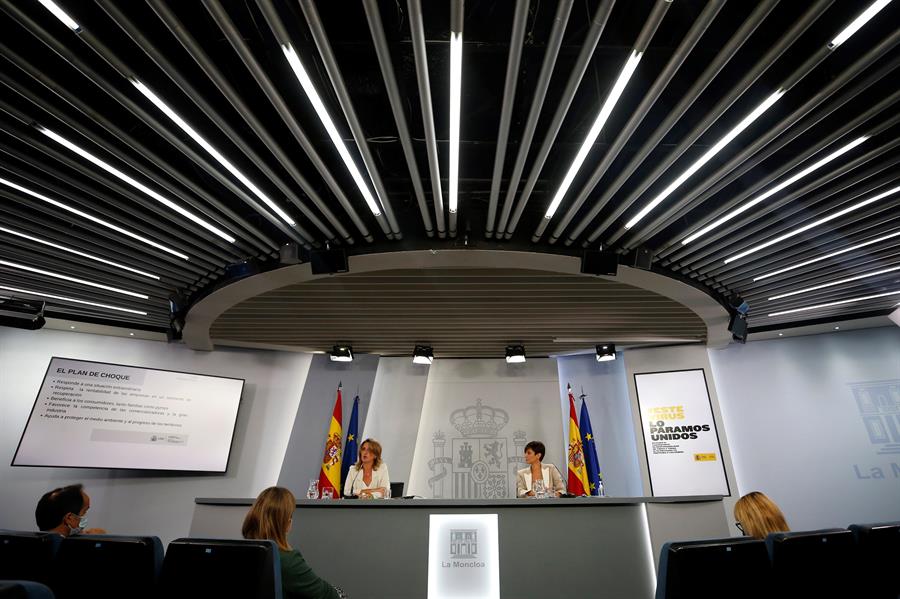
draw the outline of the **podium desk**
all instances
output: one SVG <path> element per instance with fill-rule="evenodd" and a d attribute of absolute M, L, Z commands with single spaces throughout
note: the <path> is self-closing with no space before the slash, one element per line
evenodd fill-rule
<path fill-rule="evenodd" d="M 425 599 L 427 595 L 430 514 L 498 514 L 500 589 L 501 597 L 546 599 L 570 596 L 633 599 L 653 599 L 656 582 L 656 564 L 661 546 L 666 541 L 725 537 L 729 534 L 726 517 L 720 496 L 689 497 L 456 500 L 409 499 L 371 500 L 298 500 L 289 539 L 318 575 L 348 592 L 353 599 Z M 242 521 L 254 499 L 250 498 L 197 498 L 190 533 L 192 537 L 239 538 Z"/>

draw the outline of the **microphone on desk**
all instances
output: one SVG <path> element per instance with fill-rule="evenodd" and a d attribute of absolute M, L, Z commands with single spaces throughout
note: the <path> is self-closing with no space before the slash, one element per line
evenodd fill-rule
<path fill-rule="evenodd" d="M 572 498 L 577 497 L 576 495 L 568 493 L 568 489 L 567 489 L 561 493 L 559 497 L 562 498 Z M 560 478 L 560 480 L 564 480 L 562 476 L 561 472 L 558 467 L 554 464 L 553 465 L 553 466 Z"/>
<path fill-rule="evenodd" d="M 353 485 L 358 477 L 360 472 L 357 468 L 353 481 L 348 485 L 345 484 L 343 498 L 346 499 L 358 499 L 358 496 L 352 494 Z M 349 493 L 347 492 L 349 488 Z"/>

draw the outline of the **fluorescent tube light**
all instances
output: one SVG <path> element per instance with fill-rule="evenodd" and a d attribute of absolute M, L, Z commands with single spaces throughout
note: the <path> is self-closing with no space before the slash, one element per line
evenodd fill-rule
<path fill-rule="evenodd" d="M 739 207 L 702 228 L 685 238 L 681 243 L 685 245 L 695 240 L 731 220 L 813 172 L 861 144 L 869 138 L 866 136 L 862 136 L 828 155 L 781 182 L 753 199 L 745 202 Z"/>
<path fill-rule="evenodd" d="M 637 50 L 633 50 L 618 76 L 591 128 L 584 140 L 573 162 L 569 168 L 545 214 L 545 219 L 551 219 L 555 213 L 603 128 L 616 104 L 637 67 L 643 53 Z"/>
<path fill-rule="evenodd" d="M 275 202 L 270 198 L 251 181 L 226 158 L 143 83 L 135 79 L 131 79 L 132 84 L 147 98 L 217 161 L 284 221 L 291 226 L 295 226 L 296 222 Z"/>
<path fill-rule="evenodd" d="M 871 204 L 877 201 L 900 191 L 900 186 L 898 186 L 866 200 L 857 203 L 851 206 L 796 229 L 730 257 L 724 261 L 726 264 L 747 256 L 775 244 L 795 236 L 807 230 L 811 229 L 827 222 Z"/>
<path fill-rule="evenodd" d="M 67 252 L 99 262 L 156 280 L 160 280 L 160 277 L 137 269 L 114 262 L 98 256 L 33 236 L 1 226 L 0 231 Z"/>
<path fill-rule="evenodd" d="M 769 317 L 774 317 L 794 313 L 819 309 L 831 307 L 845 304 L 863 301 L 896 295 L 900 295 L 900 290 L 867 296 L 843 300 L 788 310 L 776 312 L 768 314 Z"/>
<path fill-rule="evenodd" d="M 457 212 L 458 204 L 459 145 L 461 101 L 462 67 L 462 59 L 463 43 L 462 32 L 451 32 L 450 63 L 450 114 L 449 135 L 450 139 L 449 150 L 450 154 L 449 161 L 449 189 L 448 204 L 449 212 L 453 213 Z"/>
<path fill-rule="evenodd" d="M 62 296 L 55 295 L 6 286 L 0 285 L 0 290 L 4 290 L 15 293 L 21 293 L 40 297 L 65 301 L 107 309 L 135 314 L 145 316 L 147 316 L 147 312 L 99 303 Z"/>
<path fill-rule="evenodd" d="M 779 299 L 826 288 L 887 273 L 900 270 L 899 266 L 871 272 L 843 279 L 806 288 L 769 297 L 768 301 L 778 300 Z"/>
<path fill-rule="evenodd" d="M 81 217 L 108 228 L 138 241 L 185 260 L 189 260 L 189 256 L 111 223 L 63 203 L 31 190 L 6 179 L 0 177 L 0 182 L 21 192 L 50 204 L 56 207 Z"/>
<path fill-rule="evenodd" d="M 78 278 L 16 263 L 4 260 L 0 260 L 0 265 L 6 266 L 42 275 L 69 281 L 126 295 L 146 300 L 148 300 L 149 296 L 142 294 Z"/>
<path fill-rule="evenodd" d="M 900 231 L 886 235 L 830 253 L 796 264 L 753 278 L 754 282 L 758 281 L 809 265 L 849 252 L 899 236 L 900 236 Z"/>
<path fill-rule="evenodd" d="M 829 43 L 829 48 L 834 49 L 843 43 L 858 31 L 864 25 L 879 12 L 890 3 L 891 0 L 876 0 L 858 16 Z"/>
<path fill-rule="evenodd" d="M 54 132 L 42 126 L 38 126 L 39 131 L 75 153 L 144 193 L 182 216 L 204 228 L 223 239 L 231 243 L 236 242 L 234 237 L 153 190 L 128 175 Z"/>
<path fill-rule="evenodd" d="M 337 130 L 335 125 L 293 47 L 289 44 L 282 44 L 282 49 L 289 63 L 314 109 L 362 195 L 373 215 L 378 216 L 382 214 L 381 209 L 369 188 L 356 164 L 351 156 L 347 147 Z"/>
<path fill-rule="evenodd" d="M 626 230 L 632 228 L 650 212 L 725 147 L 729 143 L 748 127 L 787 92 L 783 89 L 778 89 L 759 105 L 705 153 L 671 183 L 629 221 L 625 225 Z"/>
<path fill-rule="evenodd" d="M 76 32 L 80 31 L 80 27 L 78 23 L 63 10 L 54 2 L 51 0 L 38 0 L 41 5 L 42 5 L 55 16 L 65 25 Z"/>

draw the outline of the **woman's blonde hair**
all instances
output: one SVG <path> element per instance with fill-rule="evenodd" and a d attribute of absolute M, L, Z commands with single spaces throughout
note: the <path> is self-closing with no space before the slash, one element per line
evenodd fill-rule
<path fill-rule="evenodd" d="M 734 517 L 742 526 L 745 533 L 750 536 L 759 539 L 765 539 L 769 533 L 790 531 L 783 513 L 775 503 L 763 493 L 755 491 L 740 498 L 734 506 Z"/>
<path fill-rule="evenodd" d="M 282 487 L 269 487 L 261 492 L 245 517 L 242 527 L 242 534 L 245 539 L 273 540 L 282 550 L 292 550 L 286 538 L 296 504 L 295 498 L 291 491 Z"/>
<path fill-rule="evenodd" d="M 358 452 L 358 460 L 355 465 L 357 469 L 362 469 L 362 461 L 361 454 L 364 446 L 369 445 L 369 450 L 374 454 L 375 458 L 373 464 L 373 470 L 377 470 L 382 463 L 382 448 L 381 444 L 372 438 L 368 438 L 360 444 Z"/>

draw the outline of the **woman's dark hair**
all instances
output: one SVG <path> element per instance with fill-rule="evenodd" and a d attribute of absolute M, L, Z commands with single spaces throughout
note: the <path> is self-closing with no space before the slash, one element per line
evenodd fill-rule
<path fill-rule="evenodd" d="M 51 530 L 62 524 L 67 514 L 72 513 L 79 516 L 84 505 L 83 484 L 75 484 L 50 491 L 41 497 L 36 507 L 35 516 L 38 528 L 42 531 Z"/>
<path fill-rule="evenodd" d="M 532 441 L 525 445 L 525 450 L 531 449 L 535 454 L 540 454 L 540 460 L 542 461 L 546 454 L 545 446 L 542 442 L 538 441 Z"/>

